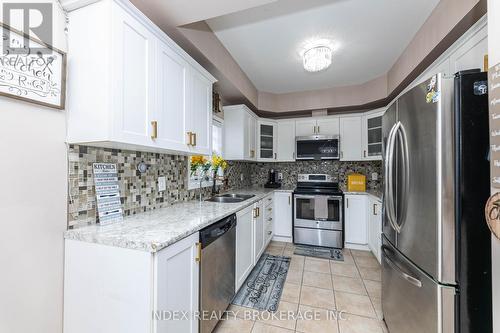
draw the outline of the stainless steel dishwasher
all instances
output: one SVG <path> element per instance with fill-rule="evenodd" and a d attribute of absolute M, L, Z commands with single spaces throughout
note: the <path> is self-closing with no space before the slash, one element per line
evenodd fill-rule
<path fill-rule="evenodd" d="M 202 312 L 202 319 L 204 315 L 211 319 L 214 313 L 218 315 L 226 310 L 235 294 L 235 254 L 236 228 L 236 215 L 234 214 L 201 230 L 200 235 L 200 240 L 202 251 L 201 259 L 200 284 L 200 309 Z M 212 320 L 200 320 L 200 333 L 211 333 L 219 320 L 213 318 Z"/>

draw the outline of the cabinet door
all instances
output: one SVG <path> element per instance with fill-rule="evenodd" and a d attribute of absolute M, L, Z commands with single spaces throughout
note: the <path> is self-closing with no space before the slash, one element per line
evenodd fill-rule
<path fill-rule="evenodd" d="M 276 147 L 277 137 L 277 126 L 275 122 L 263 121 L 258 120 L 258 133 L 257 137 L 258 147 L 258 159 L 261 161 L 275 161 L 277 157 Z"/>
<path fill-rule="evenodd" d="M 113 109 L 112 125 L 114 129 L 113 137 L 117 140 L 127 143 L 149 146 L 153 145 L 151 123 L 155 108 L 156 73 L 154 71 L 156 54 L 155 50 L 157 39 L 147 28 L 134 18 L 117 6 L 116 10 L 113 10 L 113 52 L 114 56 L 113 63 L 113 73 L 112 78 L 114 85 L 112 105 Z"/>
<path fill-rule="evenodd" d="M 246 115 L 247 124 L 246 140 L 248 148 L 248 159 L 251 160 L 256 160 L 257 158 L 256 145 L 256 140 L 257 122 L 256 118 L 251 115 L 248 112 Z"/>
<path fill-rule="evenodd" d="M 284 162 L 295 161 L 295 121 L 279 121 L 277 131 L 277 160 L 280 162 Z"/>
<path fill-rule="evenodd" d="M 362 137 L 363 143 L 362 156 L 364 160 L 382 160 L 382 116 L 384 112 L 378 112 L 376 113 L 370 114 L 363 116 L 362 133 L 363 133 Z"/>
<path fill-rule="evenodd" d="M 239 289 L 253 268 L 254 255 L 253 238 L 253 218 L 254 208 L 251 206 L 237 213 L 236 240 L 236 287 L 235 291 Z"/>
<path fill-rule="evenodd" d="M 291 242 L 292 234 L 292 193 L 284 192 L 275 192 L 274 197 L 274 209 L 275 213 L 274 226 L 274 232 L 275 236 L 289 238 Z"/>
<path fill-rule="evenodd" d="M 317 122 L 317 127 L 316 129 L 318 134 L 323 135 L 339 135 L 340 133 L 340 119 L 337 117 L 332 117 L 330 118 L 318 119 Z"/>
<path fill-rule="evenodd" d="M 340 149 L 341 153 L 340 160 L 345 161 L 358 161 L 362 159 L 362 116 L 351 116 L 349 117 L 344 117 L 340 118 Z"/>
<path fill-rule="evenodd" d="M 264 214 L 264 206 L 262 200 L 255 204 L 254 219 L 254 265 L 255 265 L 264 251 L 265 242 Z"/>
<path fill-rule="evenodd" d="M 199 268 L 197 245 L 199 241 L 199 234 L 196 233 L 162 250 L 155 255 L 156 277 L 156 310 L 161 311 L 168 310 L 185 311 L 188 313 L 194 313 L 199 310 Z M 198 321 L 194 318 L 191 320 L 154 320 L 156 327 L 155 332 L 162 333 L 181 332 L 194 333 L 198 333 Z"/>
<path fill-rule="evenodd" d="M 191 80 L 188 98 L 189 102 L 188 122 L 189 130 L 194 135 L 192 145 L 190 144 L 191 152 L 202 155 L 211 155 L 212 151 L 211 146 L 212 142 L 211 138 L 212 120 L 212 83 L 203 75 L 196 70 L 192 68 L 190 78 Z"/>
<path fill-rule="evenodd" d="M 366 245 L 368 241 L 367 236 L 367 202 L 366 195 L 345 195 L 345 238 L 347 243 Z"/>
<path fill-rule="evenodd" d="M 381 212 L 381 202 L 378 200 L 371 199 L 369 209 L 369 244 L 370 248 L 375 256 L 380 263 L 381 261 L 381 232 L 382 234 L 381 225 L 382 221 Z"/>
<path fill-rule="evenodd" d="M 187 134 L 186 120 L 187 110 L 188 66 L 187 62 L 167 45 L 163 43 L 159 43 L 158 48 L 158 57 L 157 61 L 158 69 L 158 84 L 156 117 L 158 129 L 158 138 L 155 140 L 161 148 L 184 152 L 189 151 L 186 140 Z"/>
<path fill-rule="evenodd" d="M 316 126 L 317 124 L 315 119 L 311 119 L 307 120 L 297 120 L 296 123 L 296 136 L 309 136 L 317 134 L 316 131 Z"/>

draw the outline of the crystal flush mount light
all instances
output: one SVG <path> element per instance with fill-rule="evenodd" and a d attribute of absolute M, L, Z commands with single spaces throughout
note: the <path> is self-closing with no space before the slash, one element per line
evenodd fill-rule
<path fill-rule="evenodd" d="M 332 48 L 324 45 L 316 46 L 307 49 L 303 54 L 303 66 L 306 71 L 311 72 L 317 72 L 322 71 L 326 69 L 331 65 L 332 61 Z"/>

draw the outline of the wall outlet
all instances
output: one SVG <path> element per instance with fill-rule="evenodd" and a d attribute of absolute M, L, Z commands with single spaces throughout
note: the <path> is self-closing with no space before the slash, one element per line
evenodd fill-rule
<path fill-rule="evenodd" d="M 281 173 L 278 173 L 278 180 L 283 180 L 283 173 L 279 172 Z"/>
<path fill-rule="evenodd" d="M 160 176 L 162 177 L 158 177 L 158 191 L 161 192 L 165 191 L 166 189 L 166 177 L 164 176 Z"/>
<path fill-rule="evenodd" d="M 378 179 L 378 174 L 377 172 L 373 172 L 371 175 L 371 179 L 374 181 L 377 181 Z"/>

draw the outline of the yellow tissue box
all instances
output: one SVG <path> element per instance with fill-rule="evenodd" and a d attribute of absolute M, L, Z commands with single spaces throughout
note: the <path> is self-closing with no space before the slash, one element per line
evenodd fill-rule
<path fill-rule="evenodd" d="M 365 192 L 366 190 L 366 176 L 361 174 L 350 174 L 348 175 L 347 184 L 347 188 L 348 192 Z"/>

